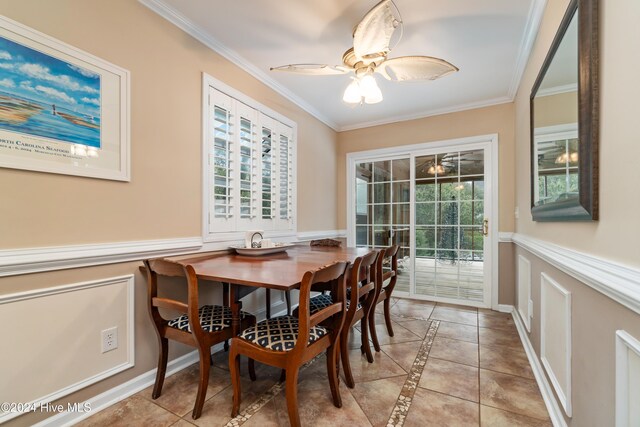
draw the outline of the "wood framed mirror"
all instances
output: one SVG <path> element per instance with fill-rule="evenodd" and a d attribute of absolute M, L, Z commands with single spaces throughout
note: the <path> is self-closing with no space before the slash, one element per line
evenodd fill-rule
<path fill-rule="evenodd" d="M 598 43 L 598 0 L 572 0 L 569 5 L 538 76 L 533 86 L 530 98 L 531 140 L 531 212 L 534 221 L 586 221 L 598 219 L 598 176 L 599 110 L 598 72 L 599 66 Z"/>

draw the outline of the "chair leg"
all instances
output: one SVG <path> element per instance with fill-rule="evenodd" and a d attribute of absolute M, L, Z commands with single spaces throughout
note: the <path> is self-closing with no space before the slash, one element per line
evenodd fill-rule
<path fill-rule="evenodd" d="M 334 406 L 341 408 L 342 406 L 342 402 L 339 389 L 338 367 L 337 364 L 339 354 L 338 349 L 339 345 L 338 342 L 328 348 L 326 353 L 327 363 L 327 371 L 332 395 Z M 351 376 L 350 369 L 348 376 L 347 373 L 348 359 L 345 365 L 345 377 Z M 346 382 L 348 386 L 348 378 Z"/>
<path fill-rule="evenodd" d="M 291 316 L 292 311 L 291 310 L 291 295 L 290 291 L 285 291 L 285 297 L 287 309 L 287 315 Z"/>
<path fill-rule="evenodd" d="M 361 352 L 366 355 L 368 363 L 373 363 L 374 359 L 373 355 L 371 351 L 369 340 L 369 326 L 366 318 L 363 317 L 360 321 L 361 329 Z"/>
<path fill-rule="evenodd" d="M 200 361 L 199 365 L 200 377 L 196 400 L 192 414 L 194 420 L 200 417 L 206 396 L 209 378 L 210 366 L 208 362 L 210 361 L 210 348 L 199 347 Z"/>
<path fill-rule="evenodd" d="M 393 337 L 394 335 L 390 315 L 390 298 L 388 295 L 387 297 L 384 301 L 384 313 L 385 321 L 387 329 L 389 336 Z"/>
<path fill-rule="evenodd" d="M 254 359 L 249 358 L 248 361 L 248 368 L 249 374 L 251 381 L 256 381 L 255 363 Z"/>
<path fill-rule="evenodd" d="M 229 363 L 230 373 L 233 390 L 233 403 L 231 416 L 235 418 L 238 414 L 241 401 L 241 390 L 240 373 L 239 356 L 233 347 L 233 341 L 232 346 L 229 357 Z"/>
<path fill-rule="evenodd" d="M 376 352 L 380 352 L 380 346 L 378 341 L 377 334 L 375 326 L 375 305 L 371 310 L 368 319 L 369 328 L 369 332 L 371 335 L 371 339 L 373 343 Z"/>
<path fill-rule="evenodd" d="M 286 370 L 282 368 L 281 373 L 279 380 L 280 383 L 284 382 L 286 379 Z"/>
<path fill-rule="evenodd" d="M 271 290 L 267 288 L 265 293 L 266 305 L 266 319 L 270 319 L 271 317 Z"/>
<path fill-rule="evenodd" d="M 340 355 L 344 372 L 345 380 L 345 384 L 350 388 L 354 388 L 355 384 L 352 373 L 350 363 L 349 357 L 348 340 L 348 334 L 351 328 L 345 327 L 341 332 L 339 339 L 340 341 Z M 328 374 L 331 383 L 332 376 L 329 363 L 331 355 L 329 350 L 333 351 L 331 347 L 327 351 L 327 368 L 329 369 Z M 334 402 L 337 400 L 334 394 L 333 385 L 332 386 L 332 395 L 334 395 Z M 336 368 L 332 370 L 336 373 Z"/>
<path fill-rule="evenodd" d="M 210 366 L 213 366 L 213 355 L 211 354 L 209 354 L 209 358 Z"/>
<path fill-rule="evenodd" d="M 296 368 L 287 369 L 286 376 L 286 381 L 285 385 L 287 406 L 290 423 L 292 427 L 299 427 L 301 426 L 298 409 L 298 404 L 297 387 L 299 368 L 295 367 Z"/>
<path fill-rule="evenodd" d="M 154 388 L 152 394 L 152 399 L 156 399 L 160 397 L 161 393 L 166 372 L 168 353 L 168 338 L 159 338 L 159 349 L 158 366 Z"/>
<path fill-rule="evenodd" d="M 227 352 L 229 351 L 229 341 L 227 340 L 225 340 L 224 345 L 224 351 Z"/>

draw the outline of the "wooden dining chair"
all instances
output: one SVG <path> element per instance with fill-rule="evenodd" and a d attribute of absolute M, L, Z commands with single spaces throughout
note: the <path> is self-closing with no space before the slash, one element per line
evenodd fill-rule
<path fill-rule="evenodd" d="M 231 309 L 227 306 L 213 305 L 198 306 L 198 279 L 192 266 L 186 265 L 163 259 L 144 260 L 147 273 L 148 297 L 148 310 L 158 337 L 159 351 L 158 366 L 154 388 L 152 394 L 152 400 L 160 397 L 166 372 L 168 353 L 168 343 L 169 339 L 197 348 L 199 355 L 199 385 L 191 418 L 196 419 L 200 417 L 205 399 L 208 384 L 211 359 L 211 347 L 216 344 L 232 338 L 234 334 L 231 327 L 232 317 Z M 187 303 L 174 299 L 158 297 L 158 276 L 186 279 L 187 291 Z M 241 312 L 241 330 L 256 324 L 256 317 L 246 312 Z M 160 308 L 178 311 L 181 315 L 171 319 L 164 319 L 159 311 Z M 255 372 L 250 362 L 250 376 L 255 380 Z"/>
<path fill-rule="evenodd" d="M 386 327 L 389 335 L 394 337 L 390 314 L 390 307 L 391 297 L 397 281 L 398 263 L 398 253 L 399 249 L 398 245 L 393 245 L 385 249 L 381 250 L 376 263 L 375 286 L 375 292 L 374 303 L 369 315 L 369 328 L 374 347 L 377 352 L 381 351 L 375 326 L 375 309 L 379 303 L 384 303 L 384 315 Z M 385 281 L 389 281 L 386 285 Z"/>
<path fill-rule="evenodd" d="M 348 281 L 345 322 L 341 335 L 341 342 L 340 346 L 342 363 L 344 371 L 346 385 L 350 388 L 354 388 L 355 382 L 352 374 L 349 356 L 348 339 L 354 325 L 359 321 L 361 328 L 361 352 L 365 354 L 369 363 L 373 363 L 374 359 L 369 343 L 368 318 L 374 306 L 375 290 L 376 261 L 379 255 L 379 251 L 373 251 L 356 259 L 352 265 Z M 325 294 L 314 298 L 326 298 Z"/>
<path fill-rule="evenodd" d="M 310 247 L 340 247 L 342 243 L 341 241 L 334 239 L 320 239 L 316 240 L 310 240 Z M 266 300 L 266 317 L 267 319 L 271 318 L 271 289 L 266 288 L 265 298 Z M 292 314 L 291 291 L 284 291 L 285 300 L 287 309 L 287 314 L 290 315 Z"/>
<path fill-rule="evenodd" d="M 287 405 L 290 423 L 295 427 L 301 426 L 298 410 L 297 385 L 299 372 L 301 366 L 325 350 L 328 376 L 334 405 L 338 408 L 342 406 L 337 374 L 338 351 L 340 334 L 344 321 L 344 310 L 346 295 L 346 272 L 349 262 L 337 262 L 320 269 L 306 272 L 301 280 L 299 307 L 299 317 L 281 316 L 265 320 L 245 330 L 231 341 L 229 360 L 233 390 L 232 418 L 238 415 L 241 401 L 241 387 L 238 357 L 243 354 L 251 359 L 286 370 L 285 386 Z M 309 304 L 311 287 L 316 283 L 333 282 L 337 302 L 311 315 Z"/>
<path fill-rule="evenodd" d="M 348 272 L 347 277 L 346 308 L 345 320 L 341 335 L 340 344 L 341 358 L 345 374 L 345 383 L 350 388 L 354 388 L 355 384 L 350 366 L 348 342 L 352 327 L 359 321 L 361 326 L 361 352 L 365 354 L 369 363 L 373 363 L 374 359 L 369 343 L 368 322 L 369 313 L 372 308 L 375 295 L 375 285 L 376 263 L 379 252 L 373 251 L 363 256 L 355 259 Z M 310 298 L 310 311 L 311 315 L 333 304 L 333 297 L 329 294 L 321 294 Z M 358 292 L 353 292 L 354 284 L 358 284 Z M 296 309 L 293 314 L 297 316 L 299 310 Z"/>

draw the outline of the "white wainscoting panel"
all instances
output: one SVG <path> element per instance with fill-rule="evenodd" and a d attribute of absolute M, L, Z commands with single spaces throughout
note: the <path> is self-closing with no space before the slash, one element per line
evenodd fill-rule
<path fill-rule="evenodd" d="M 2 338 L 5 347 L 0 353 L 0 376 L 2 383 L 11 387 L 0 387 L 0 402 L 29 402 L 38 407 L 134 366 L 134 275 L 127 275 L 98 280 L 0 296 L 0 322 L 3 326 Z M 101 353 L 101 331 L 112 327 L 118 327 L 118 348 L 105 353 Z M 21 414 L 17 412 L 0 412 L 0 424 Z"/>
<path fill-rule="evenodd" d="M 531 299 L 531 268 L 530 261 L 525 257 L 521 255 L 518 255 L 517 270 L 517 309 L 528 332 L 532 331 L 531 330 L 532 307 L 533 303 Z"/>
<path fill-rule="evenodd" d="M 616 418 L 615 427 L 625 427 L 640 426 L 640 341 L 625 331 L 619 329 L 616 333 Z"/>
<path fill-rule="evenodd" d="M 540 358 L 566 414 L 570 417 L 572 413 L 571 402 L 571 293 L 546 274 L 542 272 L 541 277 L 541 343 Z"/>

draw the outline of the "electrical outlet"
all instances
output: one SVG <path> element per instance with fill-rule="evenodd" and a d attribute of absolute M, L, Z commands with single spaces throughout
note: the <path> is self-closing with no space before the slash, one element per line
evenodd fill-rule
<path fill-rule="evenodd" d="M 107 329 L 101 331 L 102 343 L 102 353 L 104 353 L 118 348 L 118 330 L 116 326 L 111 328 Z"/>

